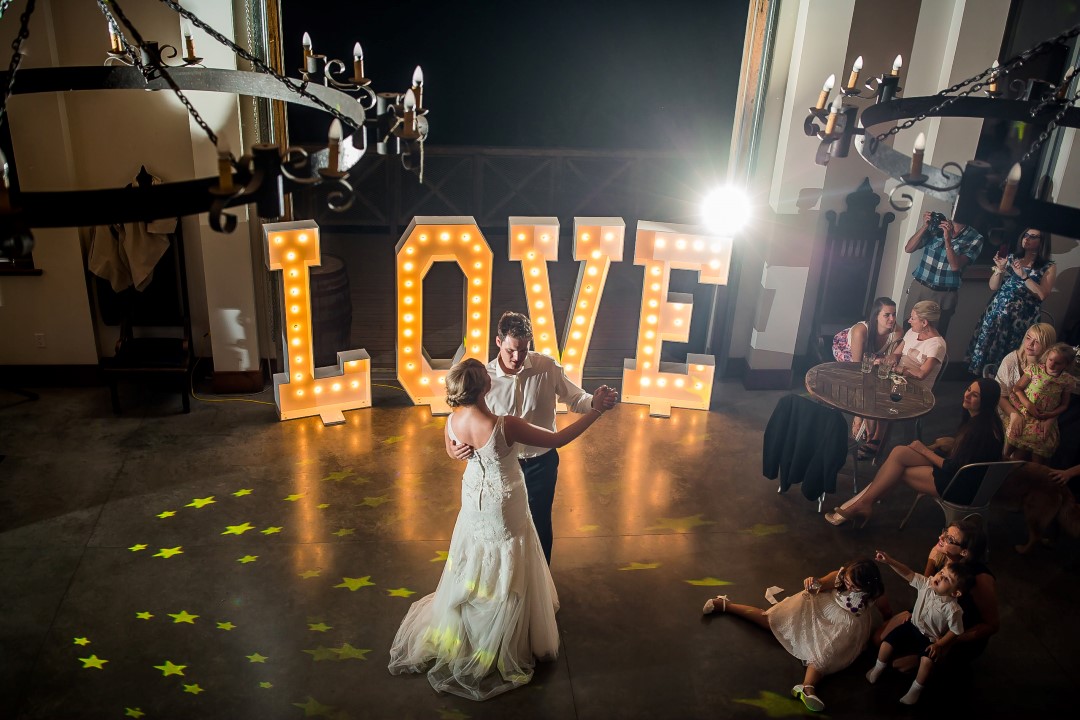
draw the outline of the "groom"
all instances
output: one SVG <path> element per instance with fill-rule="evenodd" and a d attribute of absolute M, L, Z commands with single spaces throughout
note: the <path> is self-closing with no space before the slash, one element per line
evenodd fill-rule
<path fill-rule="evenodd" d="M 527 316 L 514 312 L 505 312 L 498 321 L 496 341 L 499 355 L 487 365 L 492 385 L 486 397 L 487 406 L 494 414 L 520 417 L 530 423 L 554 431 L 557 400 L 565 403 L 571 411 L 578 413 L 597 412 L 601 414 L 614 407 L 618 400 L 618 391 L 605 385 L 598 388 L 595 394 L 589 394 L 566 378 L 562 366 L 550 357 L 528 349 L 533 338 L 531 323 Z M 556 450 L 519 445 L 519 459 L 524 475 L 530 511 L 546 558 L 550 565 L 553 536 L 551 514 L 560 459 Z M 463 444 L 456 447 L 452 457 L 463 461 L 472 454 L 473 448 Z"/>

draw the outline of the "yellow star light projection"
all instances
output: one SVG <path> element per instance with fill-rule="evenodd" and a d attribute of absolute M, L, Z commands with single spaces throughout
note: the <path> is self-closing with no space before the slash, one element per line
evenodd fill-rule
<path fill-rule="evenodd" d="M 620 218 L 608 217 L 575 217 L 574 259 L 581 263 L 575 291 L 561 342 L 556 333 L 547 262 L 558 262 L 559 222 L 555 217 L 509 217 L 509 259 L 521 263 L 530 319 L 533 325 L 535 349 L 562 362 L 567 378 L 581 386 L 583 370 L 600 301 L 611 263 L 622 261 L 626 223 Z"/>
<path fill-rule="evenodd" d="M 370 358 L 364 349 L 341 350 L 337 354 L 337 365 L 321 368 L 314 367 L 309 267 L 321 264 L 318 226 L 312 220 L 264 224 L 264 248 L 267 267 L 271 270 L 281 270 L 283 275 L 283 326 L 285 334 L 282 356 L 284 371 L 274 375 L 275 400 L 280 420 L 284 420 L 319 415 L 325 425 L 344 424 L 343 411 L 371 407 Z"/>
<path fill-rule="evenodd" d="M 639 221 L 637 228 L 634 263 L 645 267 L 636 357 L 624 361 L 623 398 L 624 402 L 648 405 L 650 416 L 669 417 L 672 407 L 707 410 L 710 403 L 715 368 L 713 356 L 688 353 L 686 363 L 660 362 L 663 341 L 688 342 L 692 307 L 692 294 L 668 293 L 671 269 L 691 270 L 699 272 L 699 282 L 720 285 L 726 285 L 731 255 L 731 239 L 695 234 L 691 226 Z"/>
<path fill-rule="evenodd" d="M 455 361 L 472 358 L 487 362 L 490 337 L 490 314 L 493 253 L 472 217 L 421 217 L 414 218 L 396 246 L 398 334 L 396 357 L 398 378 L 415 405 L 430 405 L 432 415 L 448 415 L 451 409 L 446 405 L 444 387 L 446 374 Z M 456 262 L 465 276 L 464 319 L 465 339 L 453 358 L 430 359 L 423 346 L 423 280 L 435 262 Z"/>

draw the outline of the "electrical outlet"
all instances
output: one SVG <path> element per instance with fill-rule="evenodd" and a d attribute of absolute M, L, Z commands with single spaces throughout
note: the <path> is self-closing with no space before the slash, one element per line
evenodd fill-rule
<path fill-rule="evenodd" d="M 35 347 L 40 348 L 46 348 L 46 337 L 45 333 L 40 332 L 34 334 Z"/>

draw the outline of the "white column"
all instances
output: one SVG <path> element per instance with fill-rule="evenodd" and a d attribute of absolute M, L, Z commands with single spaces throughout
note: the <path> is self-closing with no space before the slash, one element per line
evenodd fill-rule
<path fill-rule="evenodd" d="M 210 228 L 207 214 L 185 220 L 185 233 L 199 249 L 205 294 L 205 307 L 193 312 L 193 331 L 198 339 L 208 330 L 216 381 L 220 374 L 258 372 L 260 360 L 256 315 L 257 310 L 248 205 L 227 210 L 238 218 L 237 228 L 230 234 L 217 233 Z M 222 93 L 188 93 L 200 114 L 219 138 L 227 143 L 237 158 L 245 153 L 240 132 L 239 101 L 236 96 Z M 213 0 L 188 0 L 184 6 L 217 30 L 234 40 L 234 16 L 231 4 Z M 217 174 L 217 152 L 202 129 L 189 117 L 193 173 L 200 177 Z M 236 56 L 228 49 L 193 26 L 192 37 L 197 53 L 208 67 L 236 68 Z M 177 27 L 177 46 L 183 47 L 181 28 Z"/>
<path fill-rule="evenodd" d="M 1009 12 L 1010 0 L 937 0 L 921 4 L 904 96 L 930 96 L 989 67 L 997 57 Z M 938 167 L 950 160 L 962 165 L 975 156 L 983 121 L 979 119 L 949 118 L 930 118 L 896 137 L 895 148 L 910 155 L 917 132 L 926 133 L 925 161 Z M 923 211 L 938 211 L 950 215 L 952 208 L 944 203 L 912 190 L 914 203 L 910 211 L 899 215 L 891 230 L 879 277 L 878 294 L 889 295 L 898 301 L 902 314 L 905 304 L 904 294 L 918 256 L 902 252 L 905 241 L 917 230 Z M 984 280 L 966 282 L 961 288 L 958 309 L 950 324 L 946 339 L 951 358 L 958 359 L 966 348 L 975 322 L 985 307 L 989 291 Z"/>

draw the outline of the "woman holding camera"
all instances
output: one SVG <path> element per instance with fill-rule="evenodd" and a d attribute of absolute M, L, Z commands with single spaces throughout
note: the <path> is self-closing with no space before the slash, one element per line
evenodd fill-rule
<path fill-rule="evenodd" d="M 980 376 L 985 366 L 998 364 L 1012 350 L 1020 345 L 1029 327 L 1038 321 L 1041 305 L 1053 289 L 1056 278 L 1056 264 L 1049 256 L 1049 235 L 1037 229 L 1028 227 L 1020 236 L 1015 251 L 1005 256 L 995 255 L 993 272 L 989 280 L 990 287 L 995 293 L 976 328 L 968 349 L 969 371 Z"/>

